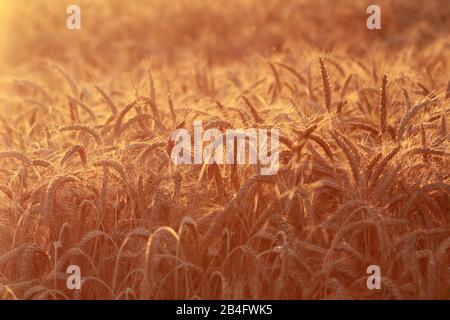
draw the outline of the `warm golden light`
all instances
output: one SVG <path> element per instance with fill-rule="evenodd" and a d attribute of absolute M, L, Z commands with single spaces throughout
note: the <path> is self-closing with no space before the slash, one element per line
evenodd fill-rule
<path fill-rule="evenodd" d="M 0 299 L 446 299 L 450 299 L 450 150 L 449 146 L 450 64 L 450 20 L 447 0 L 383 0 L 377 1 L 321 0 L 0 0 Z"/>
<path fill-rule="evenodd" d="M 7 49 L 9 32 L 9 21 L 11 13 L 11 8 L 10 1 L 4 0 L 0 0 L 0 60 L 3 65 L 3 61 L 6 49 Z"/>

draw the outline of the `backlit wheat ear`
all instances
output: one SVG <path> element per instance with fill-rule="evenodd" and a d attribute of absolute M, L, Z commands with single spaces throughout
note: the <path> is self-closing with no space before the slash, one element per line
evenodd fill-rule
<path fill-rule="evenodd" d="M 81 131 L 86 133 L 93 137 L 98 145 L 102 145 L 102 140 L 100 136 L 95 129 L 87 125 L 78 124 L 74 124 L 72 125 L 68 125 L 59 127 L 59 131 Z"/>
<path fill-rule="evenodd" d="M 153 75 L 151 69 L 149 69 L 147 70 L 149 85 L 149 90 L 148 88 L 149 95 L 148 95 L 151 102 L 156 106 L 156 97 L 154 81 Z"/>
<path fill-rule="evenodd" d="M 2 151 L 4 152 L 0 152 L 0 159 L 3 158 L 15 158 L 21 161 L 22 161 L 25 172 L 28 167 L 31 167 L 34 172 L 38 178 L 39 179 L 41 179 L 41 176 L 39 172 L 33 162 L 29 157 L 22 153 L 17 151 Z"/>
<path fill-rule="evenodd" d="M 446 120 L 445 115 L 443 112 L 441 115 L 441 119 L 439 129 L 439 135 L 442 137 L 446 137 L 446 130 L 447 132 L 446 124 Z"/>
<path fill-rule="evenodd" d="M 151 119 L 157 121 L 151 114 L 147 113 L 139 113 L 139 114 L 129 119 L 121 128 L 119 134 L 120 135 L 134 124 L 137 123 L 141 123 L 142 125 L 143 120 Z"/>
<path fill-rule="evenodd" d="M 349 144 L 344 140 L 342 135 L 340 134 L 335 130 L 334 129 L 331 133 L 338 146 L 343 150 L 344 154 L 346 157 L 352 171 L 356 186 L 359 187 L 362 181 L 362 178 L 359 166 L 359 163 L 357 155 L 351 145 L 347 145 Z"/>
<path fill-rule="evenodd" d="M 54 168 L 50 162 L 44 159 L 33 159 L 32 162 L 33 165 L 37 167 L 49 168 L 54 169 Z"/>
<path fill-rule="evenodd" d="M 42 86 L 35 82 L 30 80 L 23 79 L 19 79 L 15 78 L 17 79 L 13 79 L 14 83 L 19 85 L 22 86 L 28 86 L 32 88 L 37 92 L 39 92 L 49 103 L 51 100 L 51 98 L 49 94 L 46 89 L 45 90 Z M 40 103 L 36 101 L 37 105 L 38 104 Z"/>
<path fill-rule="evenodd" d="M 80 117 L 78 112 L 78 108 L 76 104 L 73 102 L 69 100 L 69 106 L 70 118 L 73 123 L 79 123 L 81 122 Z"/>
<path fill-rule="evenodd" d="M 346 71 L 344 69 L 343 64 L 342 66 L 339 62 L 332 58 L 328 57 L 324 57 L 323 60 L 324 60 L 330 64 L 340 73 L 342 77 L 345 77 L 346 75 Z"/>
<path fill-rule="evenodd" d="M 322 58 L 319 58 L 321 76 L 324 94 L 324 99 L 325 105 L 329 113 L 331 112 L 332 96 L 332 94 L 330 80 L 327 68 L 325 64 L 324 63 Z"/>
<path fill-rule="evenodd" d="M 380 152 L 379 152 L 371 159 L 367 165 L 366 170 L 366 182 L 367 180 L 368 182 L 372 175 L 373 169 L 378 162 L 381 158 L 384 155 Z"/>
<path fill-rule="evenodd" d="M 99 92 L 107 104 L 110 108 L 113 116 L 116 116 L 117 112 L 117 108 L 116 106 L 110 97 L 102 88 L 97 85 L 95 85 L 95 89 Z"/>
<path fill-rule="evenodd" d="M 262 120 L 257 111 L 255 107 L 251 101 L 245 96 L 243 96 L 243 98 L 247 106 L 255 120 L 258 124 L 262 123 Z"/>
<path fill-rule="evenodd" d="M 311 133 L 312 134 L 317 128 L 318 130 L 318 125 L 316 124 L 312 124 L 314 125 L 309 126 L 306 130 L 302 132 L 298 130 L 294 129 L 294 132 L 298 134 L 300 139 L 307 139 Z"/>
<path fill-rule="evenodd" d="M 80 145 L 76 145 L 72 147 L 65 153 L 60 162 L 60 166 L 63 167 L 64 163 L 71 158 L 72 158 L 75 153 L 78 153 L 83 165 L 83 167 L 87 168 L 87 158 L 86 151 L 84 147 Z"/>
<path fill-rule="evenodd" d="M 373 174 L 371 176 L 371 182 L 368 187 L 373 187 L 389 162 L 390 161 L 395 157 L 400 150 L 401 148 L 398 146 L 392 150 L 382 161 L 376 163 L 374 166 Z"/>
<path fill-rule="evenodd" d="M 161 148 L 168 145 L 164 142 L 155 142 L 155 143 L 147 145 L 144 151 L 141 152 L 138 158 L 140 162 L 144 163 L 146 161 L 147 157 L 151 155 L 153 153 L 159 148 Z M 169 155 L 171 154 L 169 153 L 168 153 Z"/>
<path fill-rule="evenodd" d="M 154 80 L 153 75 L 151 69 L 148 69 L 147 74 L 148 72 L 149 90 L 149 100 L 150 106 L 152 110 L 154 117 L 157 117 L 155 118 L 160 119 L 159 110 L 158 112 L 158 107 L 156 99 L 156 94 Z"/>
<path fill-rule="evenodd" d="M 380 128 L 380 129 L 383 139 L 387 138 L 386 137 L 387 130 L 388 126 L 387 121 L 387 87 L 388 79 L 387 75 L 383 75 L 382 82 L 380 90 L 379 106 Z"/>
<path fill-rule="evenodd" d="M 333 153 L 329 144 L 323 139 L 320 136 L 312 134 L 308 134 L 308 139 L 312 140 L 318 144 L 323 150 L 329 159 L 333 162 L 334 162 L 334 158 Z"/>
<path fill-rule="evenodd" d="M 404 136 L 406 130 L 409 124 L 413 117 L 417 115 L 422 109 L 429 105 L 430 101 L 427 100 L 423 102 L 416 105 L 408 111 L 402 119 L 397 133 L 397 143 L 401 143 L 402 140 Z"/>
<path fill-rule="evenodd" d="M 32 162 L 30 158 L 24 154 L 20 152 L 16 151 L 1 151 L 0 154 L 0 159 L 3 158 L 14 158 L 21 161 L 24 165 L 28 166 L 32 166 Z"/>
<path fill-rule="evenodd" d="M 294 150 L 295 148 L 294 142 L 289 139 L 288 137 L 281 134 L 279 137 L 279 142 L 287 146 L 290 150 Z"/>
<path fill-rule="evenodd" d="M 119 135 L 120 137 L 122 122 L 126 114 L 137 104 L 137 100 L 134 101 L 128 104 L 122 109 L 118 115 L 118 116 L 114 125 L 114 132 L 116 139 Z"/>
<path fill-rule="evenodd" d="M 44 222 L 46 224 L 48 223 L 53 224 L 52 218 L 53 213 L 54 215 L 55 201 L 55 194 L 58 189 L 64 184 L 70 182 L 76 182 L 80 179 L 74 176 L 68 175 L 66 176 L 57 176 L 51 180 L 47 187 L 43 204 Z"/>
<path fill-rule="evenodd" d="M 124 184 L 128 186 L 130 184 L 129 183 L 124 166 L 118 161 L 114 160 L 101 160 L 94 163 L 92 164 L 97 167 L 99 166 L 108 167 L 114 169 L 120 176 Z"/>
<path fill-rule="evenodd" d="M 61 76 L 65 79 L 70 86 L 73 93 L 76 98 L 79 98 L 80 96 L 80 92 L 77 85 L 73 79 L 62 67 L 57 64 L 53 62 L 49 61 L 48 65 Z"/>
<path fill-rule="evenodd" d="M 304 86 L 306 83 L 306 81 L 304 77 L 292 67 L 289 66 L 285 64 L 281 63 L 276 63 L 276 64 L 285 69 L 295 76 L 299 81 L 299 83 L 303 84 Z"/>

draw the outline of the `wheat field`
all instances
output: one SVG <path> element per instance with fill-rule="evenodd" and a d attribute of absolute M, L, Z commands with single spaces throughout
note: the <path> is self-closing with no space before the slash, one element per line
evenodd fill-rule
<path fill-rule="evenodd" d="M 450 299 L 450 156 L 448 124 L 450 112 L 450 15 L 447 0 L 413 1 L 402 0 L 379 1 L 382 11 L 382 30 L 366 29 L 368 1 L 250 0 L 211 1 L 197 0 L 76 1 L 81 9 L 81 30 L 66 29 L 66 9 L 71 0 L 1 1 L 0 100 L 0 299 Z M 178 128 L 192 129 L 196 119 L 213 128 L 280 128 L 280 167 L 277 175 L 261 176 L 257 165 L 196 164 L 175 166 L 170 159 L 172 131 Z M 366 268 L 375 264 L 381 269 L 381 290 L 368 290 Z M 71 265 L 80 266 L 81 290 L 68 289 L 66 268 Z"/>

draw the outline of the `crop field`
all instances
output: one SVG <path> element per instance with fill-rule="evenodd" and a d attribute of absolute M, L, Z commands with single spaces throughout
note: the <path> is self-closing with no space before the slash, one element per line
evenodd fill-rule
<path fill-rule="evenodd" d="M 369 30 L 366 25 L 368 1 L 332 0 L 230 0 L 226 1 L 184 0 L 76 0 L 0 1 L 0 299 L 450 299 L 450 12 L 447 0 L 405 0 L 377 1 L 381 9 L 381 30 Z M 174 163 L 174 131 L 183 129 L 194 134 L 196 121 L 223 134 L 228 129 L 279 129 L 279 163 L 275 174 L 262 175 L 261 163 Z M 68 5 L 77 3 L 81 11 L 81 29 L 69 30 L 66 25 Z M 376 266 L 381 274 L 380 288 L 370 288 L 368 268 Z M 75 268 L 82 277 L 74 290 L 68 279 Z"/>

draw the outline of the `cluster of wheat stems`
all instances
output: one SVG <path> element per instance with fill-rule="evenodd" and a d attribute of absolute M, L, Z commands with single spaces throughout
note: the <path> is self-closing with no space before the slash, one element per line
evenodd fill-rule
<path fill-rule="evenodd" d="M 450 175 L 448 119 L 450 112 L 450 63 L 444 43 L 437 41 L 431 49 L 415 52 L 404 50 L 394 57 L 378 51 L 367 57 L 338 50 L 332 53 L 310 50 L 274 52 L 267 57 L 242 58 L 236 63 L 223 66 L 187 59 L 171 66 L 146 60 L 136 63 L 118 76 L 96 70 L 86 60 L 81 71 L 51 60 L 30 61 L 32 77 L 8 79 L 1 102 L 0 133 L 0 299 L 417 299 L 448 299 L 450 295 Z M 202 120 L 206 128 L 280 128 L 280 170 L 274 176 L 259 176 L 258 165 L 174 165 L 169 157 L 174 144 L 169 138 L 175 128 L 193 129 L 193 120 Z M 79 265 L 82 278 L 81 290 L 67 289 L 67 266 Z M 369 265 L 379 265 L 382 277 L 380 290 L 368 290 L 366 283 Z"/>

